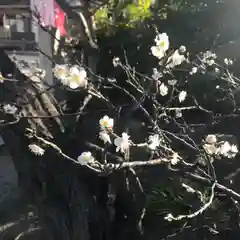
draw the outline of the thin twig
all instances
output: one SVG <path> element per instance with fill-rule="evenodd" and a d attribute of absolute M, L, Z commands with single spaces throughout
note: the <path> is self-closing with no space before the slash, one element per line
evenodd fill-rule
<path fill-rule="evenodd" d="M 204 211 L 210 207 L 213 201 L 214 197 L 214 192 L 216 185 L 216 183 L 214 183 L 211 188 L 211 194 L 208 202 L 205 204 L 198 210 L 191 214 L 185 215 L 179 215 L 175 217 L 171 214 L 169 214 L 163 219 L 170 221 L 178 221 L 184 219 L 190 219 L 195 217 L 203 213 Z"/>

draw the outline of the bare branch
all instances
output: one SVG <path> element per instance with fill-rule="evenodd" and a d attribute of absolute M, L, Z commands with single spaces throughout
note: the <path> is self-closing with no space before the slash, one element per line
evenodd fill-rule
<path fill-rule="evenodd" d="M 208 202 L 201 207 L 200 209 L 195 212 L 191 214 L 185 215 L 179 215 L 175 217 L 170 213 L 164 218 L 165 220 L 172 221 L 177 221 L 185 219 L 190 219 L 195 217 L 201 214 L 207 209 L 210 207 L 213 201 L 214 197 L 214 190 L 216 186 L 216 183 L 214 183 L 211 188 L 211 194 Z"/>

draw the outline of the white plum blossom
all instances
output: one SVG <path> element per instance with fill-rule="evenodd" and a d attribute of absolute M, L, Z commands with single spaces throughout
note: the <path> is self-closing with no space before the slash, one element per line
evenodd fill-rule
<path fill-rule="evenodd" d="M 165 54 L 166 53 L 162 50 L 163 49 L 158 46 L 152 46 L 151 49 L 152 55 L 158 58 L 159 59 L 163 58 Z"/>
<path fill-rule="evenodd" d="M 110 117 L 106 115 L 100 119 L 99 122 L 100 128 L 103 130 L 111 130 L 113 129 L 114 121 L 112 118 L 108 118 Z"/>
<path fill-rule="evenodd" d="M 212 66 L 214 63 L 215 65 L 215 63 L 214 59 L 209 59 L 211 60 L 206 60 L 206 64 L 210 66 Z"/>
<path fill-rule="evenodd" d="M 68 86 L 72 89 L 76 89 L 80 87 L 86 87 L 87 83 L 87 73 L 84 68 L 78 66 L 74 66 L 69 69 L 68 84 Z"/>
<path fill-rule="evenodd" d="M 157 134 L 149 136 L 149 140 L 148 138 L 149 143 L 148 145 L 149 149 L 153 150 L 157 150 L 155 149 L 160 145 L 160 141 L 159 136 L 160 135 Z"/>
<path fill-rule="evenodd" d="M 172 54 L 173 55 L 169 57 L 167 63 L 166 68 L 172 68 L 181 64 L 182 64 L 183 61 L 185 61 L 185 56 L 179 53 L 179 50 L 177 50 Z"/>
<path fill-rule="evenodd" d="M 228 156 L 228 152 L 231 151 L 232 146 L 230 144 L 227 140 L 226 142 L 224 142 L 221 146 L 219 150 L 219 154 L 220 154 L 227 157 Z"/>
<path fill-rule="evenodd" d="M 14 115 L 17 111 L 17 107 L 16 107 L 13 105 L 7 104 L 3 106 L 3 109 L 6 114 L 9 114 Z"/>
<path fill-rule="evenodd" d="M 168 87 L 163 83 L 162 83 L 159 88 L 159 89 L 161 96 L 166 96 L 168 93 Z"/>
<path fill-rule="evenodd" d="M 28 147 L 31 152 L 35 155 L 38 156 L 42 156 L 45 152 L 45 150 L 39 146 L 35 144 L 29 144 Z"/>
<path fill-rule="evenodd" d="M 186 99 L 187 93 L 186 91 L 181 91 L 179 94 L 178 98 L 180 103 L 181 102 L 182 102 Z"/>
<path fill-rule="evenodd" d="M 127 133 L 123 132 L 122 135 L 122 137 L 118 137 L 114 140 L 114 144 L 116 147 L 116 152 L 120 151 L 121 153 L 125 153 L 129 148 L 130 144 L 129 139 L 130 136 Z"/>
<path fill-rule="evenodd" d="M 214 59 L 218 58 L 217 57 L 216 53 L 210 52 L 212 51 L 207 50 L 203 55 L 203 60 L 206 60 L 210 58 Z"/>
<path fill-rule="evenodd" d="M 238 149 L 236 145 L 232 145 L 227 141 L 225 142 L 220 146 L 219 150 L 219 154 L 220 154 L 225 157 L 232 158 L 234 158 L 238 152 Z"/>
<path fill-rule="evenodd" d="M 166 50 L 167 51 L 169 47 L 169 38 L 167 34 L 165 33 L 160 33 L 162 34 L 158 34 L 155 39 L 156 46 L 152 46 L 151 49 L 152 55 L 158 58 L 159 59 L 163 58 L 165 54 Z"/>
<path fill-rule="evenodd" d="M 225 58 L 224 61 L 224 63 L 228 66 L 233 64 L 233 61 L 231 59 Z"/>
<path fill-rule="evenodd" d="M 212 134 L 210 134 L 206 136 L 205 141 L 209 144 L 215 144 L 217 142 L 217 138 L 216 135 Z"/>
<path fill-rule="evenodd" d="M 175 112 L 176 118 L 181 118 L 182 117 L 182 113 L 181 109 L 176 109 Z"/>
<path fill-rule="evenodd" d="M 103 139 L 104 144 L 109 143 L 111 144 L 111 140 L 109 134 L 107 132 L 103 131 L 102 130 L 99 134 L 99 137 L 102 141 Z"/>
<path fill-rule="evenodd" d="M 59 65 L 57 64 L 53 70 L 53 72 L 56 78 L 57 78 L 62 81 L 63 84 L 65 84 L 69 73 L 69 69 L 67 65 L 65 64 Z"/>
<path fill-rule="evenodd" d="M 178 153 L 174 153 L 172 156 L 172 159 L 171 157 L 170 161 L 172 165 L 176 165 L 180 160 L 180 155 L 179 157 Z"/>
<path fill-rule="evenodd" d="M 81 155 L 77 158 L 78 162 L 82 165 L 87 165 L 87 164 L 92 162 L 94 161 L 94 157 L 92 156 L 91 152 L 85 152 L 81 153 Z"/>
<path fill-rule="evenodd" d="M 113 60 L 113 66 L 116 67 L 119 65 L 120 65 L 121 61 L 120 63 L 120 58 L 118 57 L 114 57 Z"/>
<path fill-rule="evenodd" d="M 237 153 L 238 151 L 238 150 L 237 146 L 233 144 L 231 150 L 233 152 Z"/>
<path fill-rule="evenodd" d="M 188 73 L 191 75 L 193 75 L 197 73 L 198 69 L 197 67 L 192 67 L 191 71 Z"/>
<path fill-rule="evenodd" d="M 213 66 L 211 65 L 215 64 L 215 60 L 217 57 L 218 56 L 214 53 L 208 50 L 209 51 L 206 51 L 203 55 L 202 62 L 208 65 L 209 66 Z"/>
<path fill-rule="evenodd" d="M 238 152 L 238 147 L 236 145 L 232 145 L 231 151 L 229 156 L 232 158 L 234 158 Z"/>
<path fill-rule="evenodd" d="M 167 34 L 165 33 L 160 33 L 156 35 L 155 40 L 154 40 L 157 46 L 161 46 L 164 51 L 167 51 L 169 48 L 169 38 Z"/>
<path fill-rule="evenodd" d="M 207 154 L 212 155 L 213 155 L 218 153 L 218 149 L 215 145 L 211 144 L 205 144 L 204 143 L 203 148 Z"/>
<path fill-rule="evenodd" d="M 217 155 L 229 158 L 234 158 L 238 152 L 238 148 L 236 145 L 232 144 L 232 145 L 227 141 L 222 142 L 218 142 L 216 135 L 212 134 L 210 134 L 206 136 L 205 141 L 206 142 L 203 146 L 203 147 L 207 154 L 212 155 Z"/>
<path fill-rule="evenodd" d="M 182 45 L 181 47 L 180 45 L 179 52 L 180 54 L 181 52 L 181 54 L 186 52 L 186 46 Z"/>

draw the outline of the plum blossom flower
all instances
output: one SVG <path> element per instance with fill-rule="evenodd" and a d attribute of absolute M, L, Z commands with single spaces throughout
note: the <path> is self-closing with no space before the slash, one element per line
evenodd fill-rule
<path fill-rule="evenodd" d="M 167 51 L 169 47 L 169 38 L 167 34 L 165 33 L 160 33 L 162 34 L 158 34 L 155 39 L 156 46 L 152 46 L 151 49 L 152 55 L 158 58 L 159 59 L 163 58 L 165 54 L 166 50 Z"/>
<path fill-rule="evenodd" d="M 129 138 L 130 137 L 127 133 L 123 132 L 122 135 L 122 137 L 118 137 L 114 140 L 114 144 L 116 147 L 116 152 L 120 151 L 120 152 L 124 153 L 128 150 L 130 145 Z"/>
<path fill-rule="evenodd" d="M 159 89 L 161 96 L 166 96 L 168 93 L 168 87 L 163 83 L 162 83 L 159 88 Z"/>
<path fill-rule="evenodd" d="M 175 113 L 176 118 L 181 118 L 182 117 L 182 113 L 181 109 L 177 109 L 176 108 Z"/>
<path fill-rule="evenodd" d="M 28 147 L 31 152 L 35 155 L 38 156 L 42 156 L 45 152 L 45 150 L 39 146 L 35 144 L 29 144 Z"/>
<path fill-rule="evenodd" d="M 219 153 L 218 152 L 218 148 L 212 144 L 205 144 L 204 143 L 203 148 L 207 154 L 212 155 Z"/>
<path fill-rule="evenodd" d="M 213 66 L 211 65 L 215 64 L 215 60 L 213 59 L 209 59 L 211 60 L 206 60 L 206 64 L 210 66 Z"/>
<path fill-rule="evenodd" d="M 179 94 L 178 98 L 180 103 L 181 102 L 182 102 L 186 99 L 187 93 L 186 91 L 181 91 Z"/>
<path fill-rule="evenodd" d="M 217 142 L 217 138 L 216 135 L 212 134 L 210 134 L 206 136 L 205 141 L 209 144 L 215 144 Z"/>
<path fill-rule="evenodd" d="M 238 149 L 236 145 L 232 145 L 227 141 L 225 142 L 220 146 L 219 150 L 219 154 L 220 154 L 225 157 L 232 158 L 234 158 L 238 152 Z"/>
<path fill-rule="evenodd" d="M 171 157 L 170 161 L 172 165 L 176 165 L 180 160 L 180 155 L 179 157 L 178 153 L 174 153 L 172 156 L 172 159 Z"/>
<path fill-rule="evenodd" d="M 77 89 L 79 87 L 86 87 L 87 83 L 87 73 L 84 68 L 78 67 L 79 66 L 74 66 L 69 69 L 68 84 L 68 86 L 72 89 Z"/>
<path fill-rule="evenodd" d="M 208 65 L 209 66 L 213 66 L 211 65 L 215 64 L 215 60 L 217 57 L 218 56 L 214 53 L 208 50 L 209 51 L 206 51 L 203 55 L 202 62 Z"/>
<path fill-rule="evenodd" d="M 157 134 L 149 136 L 149 141 L 148 148 L 152 150 L 154 150 L 160 145 L 160 141 L 159 136 L 160 135 Z"/>
<path fill-rule="evenodd" d="M 160 33 L 156 35 L 155 40 L 154 40 L 157 46 L 161 46 L 164 51 L 167 51 L 169 48 L 169 38 L 167 34 L 165 33 Z"/>
<path fill-rule="evenodd" d="M 227 157 L 229 151 L 231 151 L 231 146 L 229 142 L 227 141 L 225 142 L 221 145 L 221 146 L 219 150 L 219 154 L 220 154 Z"/>
<path fill-rule="evenodd" d="M 81 155 L 77 158 L 78 162 L 82 165 L 87 165 L 87 164 L 92 162 L 94 161 L 94 157 L 92 156 L 91 152 L 85 152 L 81 153 Z"/>
<path fill-rule="evenodd" d="M 197 73 L 198 69 L 197 67 L 192 67 L 191 71 L 188 73 L 191 75 L 193 75 Z"/>
<path fill-rule="evenodd" d="M 7 104 L 3 106 L 3 109 L 6 114 L 9 114 L 14 115 L 17 111 L 17 107 L 16 107 L 13 105 Z"/>
<path fill-rule="evenodd" d="M 224 63 L 228 66 L 233 64 L 233 61 L 231 59 L 225 58 L 224 61 Z"/>
<path fill-rule="evenodd" d="M 112 63 L 113 61 L 113 66 L 116 67 L 120 65 L 121 64 L 120 59 L 119 57 L 114 57 Z"/>
<path fill-rule="evenodd" d="M 63 84 L 65 84 L 69 73 L 69 69 L 67 65 L 65 64 L 59 65 L 57 64 L 53 70 L 53 72 L 56 78 L 57 78 L 62 81 Z"/>
<path fill-rule="evenodd" d="M 182 45 L 181 47 L 180 45 L 179 52 L 180 54 L 181 52 L 181 54 L 186 52 L 186 46 Z"/>
<path fill-rule="evenodd" d="M 217 57 L 216 53 L 212 52 L 208 50 L 203 54 L 203 60 L 206 60 L 210 58 L 214 59 L 218 58 Z"/>
<path fill-rule="evenodd" d="M 177 50 L 172 54 L 173 55 L 169 57 L 167 61 L 166 68 L 172 68 L 179 65 L 184 61 L 185 61 L 185 56 L 181 54 L 179 54 L 179 50 Z"/>
<path fill-rule="evenodd" d="M 108 118 L 110 117 L 106 115 L 100 119 L 99 122 L 100 128 L 103 130 L 112 130 L 114 124 L 114 120 L 112 118 Z"/>
<path fill-rule="evenodd" d="M 158 46 L 152 46 L 151 49 L 152 55 L 158 58 L 159 59 L 163 58 L 165 54 L 166 53 L 162 50 L 163 49 Z"/>
<path fill-rule="evenodd" d="M 99 134 L 99 137 L 102 141 L 103 139 L 104 144 L 109 143 L 111 144 L 111 140 L 109 134 L 107 132 L 103 131 L 102 130 Z"/>

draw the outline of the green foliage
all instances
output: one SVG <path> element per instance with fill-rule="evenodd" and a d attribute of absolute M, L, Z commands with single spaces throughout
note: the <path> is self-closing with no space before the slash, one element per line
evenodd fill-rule
<path fill-rule="evenodd" d="M 135 22 L 143 20 L 152 16 L 150 9 L 151 4 L 151 0 L 138 0 L 138 4 L 133 4 L 135 3 L 129 4 L 127 5 L 124 10 L 125 10 L 125 15 L 127 19 L 131 22 Z"/>
<path fill-rule="evenodd" d="M 95 23 L 97 30 L 111 32 L 118 27 L 129 28 L 135 27 L 138 23 L 144 20 L 152 17 L 152 13 L 151 8 L 152 0 L 140 0 L 128 2 L 122 0 L 115 2 L 117 0 L 110 0 L 109 3 L 98 9 L 95 13 Z"/>
<path fill-rule="evenodd" d="M 211 2 L 211 4 L 207 1 L 185 0 L 160 0 L 156 1 L 148 0 L 109 0 L 108 3 L 103 6 L 96 11 L 94 16 L 95 20 L 95 25 L 98 31 L 103 32 L 107 34 L 114 32 L 119 28 L 135 28 L 137 25 L 145 20 L 153 18 L 153 14 L 158 19 L 167 19 L 169 13 L 177 13 L 182 12 L 189 13 L 198 12 L 206 10 L 208 6 L 215 3 L 216 1 Z"/>

